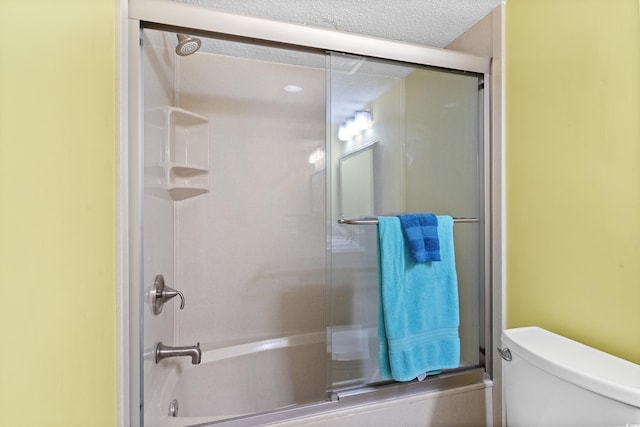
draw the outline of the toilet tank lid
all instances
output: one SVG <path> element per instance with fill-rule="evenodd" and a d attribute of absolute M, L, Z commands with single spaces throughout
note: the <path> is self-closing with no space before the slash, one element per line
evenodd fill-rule
<path fill-rule="evenodd" d="M 538 327 L 524 327 L 505 330 L 502 335 L 502 342 L 505 347 L 509 348 L 514 357 L 519 356 L 541 369 L 567 381 L 596 393 L 625 403 L 640 408 L 640 365 L 633 363 L 564 337 Z"/>

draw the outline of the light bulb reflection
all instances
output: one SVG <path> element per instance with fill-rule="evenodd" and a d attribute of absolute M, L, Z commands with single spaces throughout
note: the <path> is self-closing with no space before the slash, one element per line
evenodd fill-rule
<path fill-rule="evenodd" d="M 349 140 L 357 135 L 361 132 L 371 127 L 373 120 L 372 112 L 367 110 L 359 111 L 361 110 L 355 112 L 354 116 L 349 118 L 343 123 L 339 125 L 338 132 L 338 139 L 343 142 L 349 141 Z"/>

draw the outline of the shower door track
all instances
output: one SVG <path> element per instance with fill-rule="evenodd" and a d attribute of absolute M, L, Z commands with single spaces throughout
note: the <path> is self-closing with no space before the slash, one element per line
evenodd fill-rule
<path fill-rule="evenodd" d="M 489 74 L 491 62 L 490 58 L 436 48 L 375 38 L 337 31 L 246 16 L 235 15 L 192 5 L 166 0 L 129 0 L 129 18 L 152 24 L 159 24 L 164 26 L 185 28 L 223 35 L 227 37 L 234 37 L 310 49 L 345 53 L 393 60 L 454 70 L 485 74 Z"/>
<path fill-rule="evenodd" d="M 368 386 L 349 391 L 335 393 L 335 400 L 296 406 L 261 414 L 257 414 L 239 418 L 223 420 L 219 423 L 227 427 L 247 427 L 257 425 L 269 425 L 294 419 L 312 416 L 326 410 L 343 411 L 375 403 L 379 403 L 433 393 L 456 391 L 470 391 L 486 388 L 491 382 L 481 368 L 458 372 L 453 372 L 430 381 L 407 383 L 396 383 L 383 387 Z M 217 425 L 217 423 L 206 423 L 188 427 L 201 427 Z"/>

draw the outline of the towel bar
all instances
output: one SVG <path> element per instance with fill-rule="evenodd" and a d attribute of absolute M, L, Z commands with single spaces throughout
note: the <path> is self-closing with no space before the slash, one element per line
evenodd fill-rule
<path fill-rule="evenodd" d="M 364 217 L 362 218 L 339 218 L 337 222 L 341 224 L 356 225 L 378 225 L 378 219 L 374 217 Z M 453 218 L 454 223 L 478 223 L 480 219 L 476 218 Z"/>

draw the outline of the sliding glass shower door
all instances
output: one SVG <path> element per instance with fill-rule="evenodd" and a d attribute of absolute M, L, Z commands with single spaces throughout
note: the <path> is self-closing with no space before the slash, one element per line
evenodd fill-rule
<path fill-rule="evenodd" d="M 454 226 L 460 305 L 461 370 L 483 365 L 484 225 L 484 144 L 482 135 L 482 76 L 371 58 L 201 37 L 199 51 L 183 57 L 175 51 L 180 37 L 174 32 L 145 28 L 142 37 L 144 136 L 142 210 L 143 214 L 142 333 L 143 410 L 147 425 L 165 425 L 167 416 L 185 417 L 184 424 L 232 418 L 331 400 L 342 393 L 383 382 L 378 366 L 378 254 L 375 225 L 340 224 L 339 218 L 363 218 L 412 212 L 432 212 L 470 220 Z M 163 346 L 200 348 L 201 362 L 182 356 L 157 358 L 160 342 Z M 179 292 L 159 310 L 153 305 L 161 294 L 153 288 L 161 274 L 165 285 Z"/>
<path fill-rule="evenodd" d="M 331 175 L 331 287 L 328 306 L 331 390 L 337 392 L 382 381 L 378 365 L 378 311 L 379 307 L 377 242 L 375 220 L 340 224 L 339 219 L 360 219 L 380 215 L 426 212 L 466 219 L 454 225 L 455 254 L 459 296 L 461 355 L 460 370 L 481 365 L 484 274 L 484 145 L 482 135 L 482 76 L 349 55 L 332 54 L 330 61 L 330 131 L 331 159 L 328 170 Z"/>
<path fill-rule="evenodd" d="M 178 56 L 174 50 L 178 41 L 176 33 L 144 29 L 143 47 L 145 133 L 144 138 L 144 248 L 145 258 L 143 299 L 148 303 L 149 287 L 161 273 L 166 284 L 184 295 L 184 309 L 179 309 L 179 297 L 167 302 L 160 314 L 154 314 L 151 303 L 144 305 L 144 350 L 152 355 L 144 360 L 144 397 L 148 420 L 155 420 L 153 411 L 165 416 L 172 401 L 179 402 L 178 416 L 228 418 L 326 399 L 326 294 L 327 290 L 325 137 L 326 119 L 325 55 L 200 37 L 201 49 L 188 56 Z M 202 355 L 201 363 L 193 366 L 190 358 L 176 357 L 158 360 L 153 355 L 159 341 L 168 347 L 199 345 Z"/>

